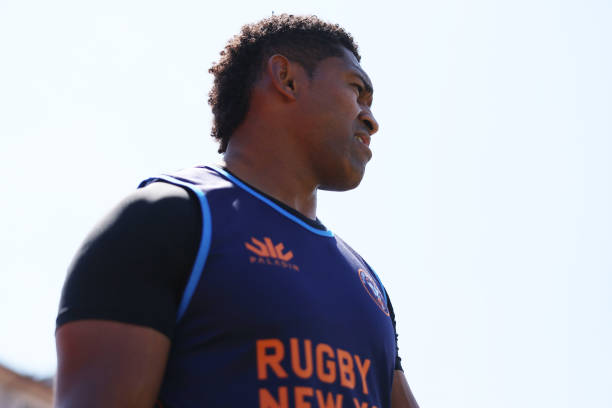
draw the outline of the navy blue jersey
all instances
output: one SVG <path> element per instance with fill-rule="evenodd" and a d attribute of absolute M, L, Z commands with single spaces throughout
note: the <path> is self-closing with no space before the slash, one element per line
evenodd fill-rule
<path fill-rule="evenodd" d="M 141 186 L 156 181 L 164 181 L 188 188 L 197 195 L 201 203 L 203 226 L 199 251 L 180 303 L 171 351 L 160 394 L 161 403 L 170 407 L 259 407 L 263 408 L 316 407 L 338 408 L 343 407 L 389 407 L 396 356 L 395 334 L 387 305 L 386 293 L 376 274 L 359 255 L 331 231 L 314 228 L 220 168 L 198 167 L 147 180 Z"/>

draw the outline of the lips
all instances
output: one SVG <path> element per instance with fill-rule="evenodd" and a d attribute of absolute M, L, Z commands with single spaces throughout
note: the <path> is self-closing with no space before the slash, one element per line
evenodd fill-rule
<path fill-rule="evenodd" d="M 360 140 L 363 144 L 369 147 L 371 138 L 370 137 L 368 133 L 364 132 L 359 132 L 355 134 L 355 137 Z"/>
<path fill-rule="evenodd" d="M 371 138 L 369 134 L 370 133 L 360 131 L 360 132 L 355 133 L 355 137 L 358 141 L 357 143 L 362 146 L 357 149 L 359 150 L 364 154 L 366 155 L 365 160 L 368 161 L 370 160 L 372 156 L 372 152 L 369 146 L 370 144 Z"/>

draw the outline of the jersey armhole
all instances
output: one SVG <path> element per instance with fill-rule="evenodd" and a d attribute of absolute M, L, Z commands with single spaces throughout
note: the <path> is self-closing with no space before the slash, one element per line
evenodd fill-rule
<path fill-rule="evenodd" d="M 178 323 L 186 311 L 199 282 L 210 250 L 212 231 L 212 218 L 208 201 L 203 191 L 193 185 L 182 181 L 170 176 L 163 175 L 151 178 L 142 182 L 138 187 L 142 187 L 152 182 L 159 181 L 165 182 L 182 187 L 193 193 L 198 199 L 200 206 L 202 217 L 202 232 L 198 251 L 191 271 L 181 297 L 176 317 L 176 323 Z"/>

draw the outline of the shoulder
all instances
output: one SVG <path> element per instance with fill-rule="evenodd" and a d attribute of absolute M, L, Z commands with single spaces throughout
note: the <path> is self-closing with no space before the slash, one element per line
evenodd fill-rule
<path fill-rule="evenodd" d="M 140 185 L 141 188 L 155 182 L 164 182 L 183 187 L 187 190 L 198 195 L 204 194 L 216 190 L 232 189 L 236 187 L 230 179 L 233 177 L 222 168 L 201 166 L 184 169 L 154 177 L 144 180 Z"/>
<path fill-rule="evenodd" d="M 200 238 L 202 227 L 202 218 L 198 201 L 193 194 L 184 188 L 167 183 L 154 182 L 131 193 L 110 211 L 92 230 L 77 253 L 71 269 L 97 269 L 103 266 L 107 269 L 124 269 L 136 266 L 140 269 L 146 269 L 146 265 L 159 267 L 162 263 L 168 265 L 177 260 L 191 262 L 195 254 Z"/>
<path fill-rule="evenodd" d="M 70 321 L 86 319 L 99 319 L 116 321 L 150 327 L 170 337 L 172 336 L 177 304 L 197 253 L 202 227 L 199 205 L 184 188 L 165 183 L 153 183 L 131 193 L 108 214 L 91 232 L 77 252 L 69 269 L 63 289 L 57 321 L 58 327 Z"/>
<path fill-rule="evenodd" d="M 145 277 L 159 270 L 176 270 L 175 264 L 189 264 L 193 262 L 200 240 L 202 228 L 202 218 L 198 201 L 184 188 L 166 183 L 154 182 L 131 193 L 110 211 L 92 230 L 77 253 L 69 270 L 69 276 L 76 272 L 76 276 L 104 276 L 119 269 L 123 273 Z"/>
<path fill-rule="evenodd" d="M 136 190 L 129 195 L 120 203 L 119 208 L 137 208 L 145 211 L 151 215 L 157 215 L 165 212 L 173 213 L 177 210 L 183 210 L 190 214 L 194 208 L 193 202 L 194 198 L 189 190 L 181 186 L 160 181 L 150 183 Z M 180 213 L 175 215 L 180 216 Z"/>
<path fill-rule="evenodd" d="M 120 202 L 103 221 L 97 230 L 108 231 L 114 229 L 120 229 L 123 233 L 144 235 L 157 232 L 176 233 L 182 235 L 179 231 L 190 231 L 194 225 L 198 225 L 201 217 L 197 200 L 189 190 L 179 186 L 162 182 L 153 182 L 133 192 Z M 161 240 L 165 237 L 157 235 Z M 154 238 L 150 235 L 147 240 Z"/>

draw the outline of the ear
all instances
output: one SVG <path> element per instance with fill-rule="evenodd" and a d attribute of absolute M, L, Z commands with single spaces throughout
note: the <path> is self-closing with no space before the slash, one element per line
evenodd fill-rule
<path fill-rule="evenodd" d="M 268 59 L 266 66 L 266 72 L 273 87 L 286 98 L 292 101 L 296 100 L 298 91 L 298 87 L 301 87 L 306 78 L 305 71 L 299 64 L 290 61 L 284 56 L 279 54 L 275 54 Z"/>

